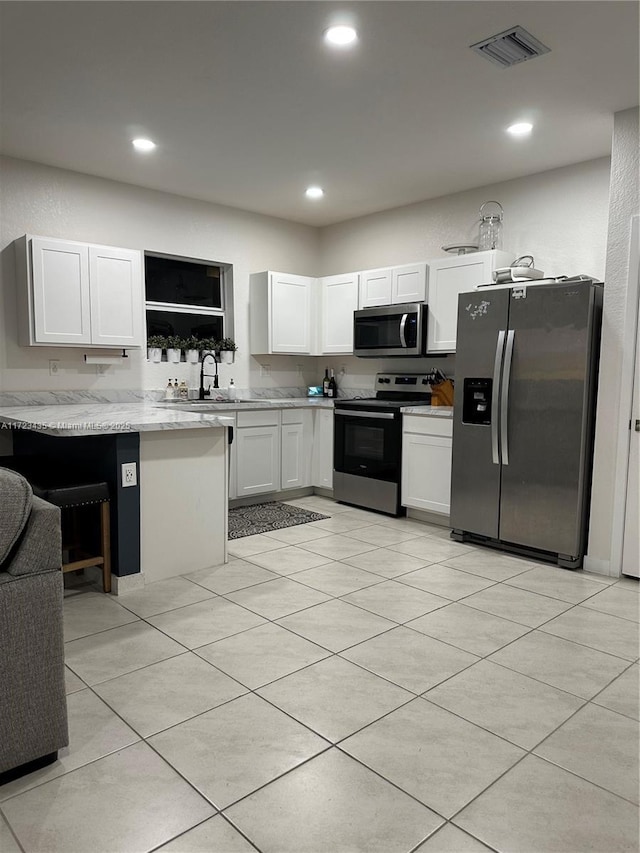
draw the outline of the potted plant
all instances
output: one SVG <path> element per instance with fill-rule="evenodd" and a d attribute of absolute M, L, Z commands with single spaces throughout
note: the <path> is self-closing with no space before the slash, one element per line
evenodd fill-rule
<path fill-rule="evenodd" d="M 218 345 L 220 352 L 220 363 L 232 364 L 234 362 L 235 354 L 237 347 L 233 339 L 227 337 L 221 340 Z"/>
<path fill-rule="evenodd" d="M 157 335 L 150 335 L 147 340 L 148 352 L 148 360 L 154 363 L 160 363 L 162 358 L 162 350 L 167 346 L 167 339 L 165 336 Z"/>
<path fill-rule="evenodd" d="M 170 363 L 179 363 L 180 361 L 183 342 L 182 338 L 176 335 L 168 337 L 166 342 L 167 360 Z"/>
<path fill-rule="evenodd" d="M 198 341 L 198 348 L 201 359 L 204 354 L 209 353 L 217 353 L 218 347 L 217 343 L 214 339 L 210 338 L 203 338 Z"/>
<path fill-rule="evenodd" d="M 194 364 L 198 363 L 199 359 L 200 345 L 200 341 L 193 335 L 187 338 L 182 342 L 182 346 L 185 351 L 185 358 L 186 362 Z"/>

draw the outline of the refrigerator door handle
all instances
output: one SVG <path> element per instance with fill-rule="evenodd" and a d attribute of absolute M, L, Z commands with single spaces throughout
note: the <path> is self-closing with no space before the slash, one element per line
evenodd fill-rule
<path fill-rule="evenodd" d="M 500 412 L 500 422 L 501 456 L 503 465 L 509 465 L 508 446 L 508 414 L 510 383 L 510 377 L 513 353 L 515 330 L 509 330 L 507 334 L 503 371 L 501 391 Z"/>
<path fill-rule="evenodd" d="M 493 380 L 493 385 L 491 409 L 491 434 L 492 460 L 493 464 L 500 464 L 498 444 L 499 397 L 500 371 L 502 360 L 506 330 L 500 330 L 498 333 L 495 356 Z"/>
<path fill-rule="evenodd" d="M 407 348 L 407 345 L 405 333 L 405 328 L 408 317 L 408 313 L 404 313 L 401 320 L 399 333 L 401 345 L 403 348 Z"/>

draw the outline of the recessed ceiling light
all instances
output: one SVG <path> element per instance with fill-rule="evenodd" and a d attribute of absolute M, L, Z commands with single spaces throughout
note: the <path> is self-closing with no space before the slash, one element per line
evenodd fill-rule
<path fill-rule="evenodd" d="M 507 128 L 507 132 L 514 136 L 525 136 L 532 132 L 533 124 L 526 122 L 521 122 L 513 124 Z"/>
<path fill-rule="evenodd" d="M 357 32 L 353 27 L 341 25 L 342 26 L 334 26 L 327 29 L 324 35 L 326 41 L 333 45 L 340 46 L 344 46 L 352 44 L 357 40 Z"/>
<path fill-rule="evenodd" d="M 149 152 L 156 148 L 156 144 L 152 141 L 148 139 L 142 138 L 137 138 L 131 141 L 136 150 L 144 152 Z"/>
<path fill-rule="evenodd" d="M 323 188 L 316 186 L 311 186 L 306 189 L 305 194 L 308 198 L 317 199 L 323 197 L 324 193 Z"/>

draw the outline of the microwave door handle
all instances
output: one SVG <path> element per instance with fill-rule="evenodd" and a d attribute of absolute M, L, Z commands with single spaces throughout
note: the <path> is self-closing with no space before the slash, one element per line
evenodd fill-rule
<path fill-rule="evenodd" d="M 501 370 L 505 336 L 505 330 L 500 330 L 498 333 L 495 355 L 493 378 L 491 413 L 491 432 L 492 464 L 500 464 L 498 438 L 499 402 L 500 371 Z"/>
<path fill-rule="evenodd" d="M 401 320 L 400 325 L 400 340 L 402 348 L 407 348 L 407 344 L 405 334 L 405 328 L 408 317 L 408 313 L 404 313 Z"/>
<path fill-rule="evenodd" d="M 501 390 L 501 417 L 500 424 L 502 465 L 509 465 L 508 442 L 508 416 L 510 381 L 510 377 L 512 362 L 515 331 L 509 330 L 507 336 Z"/>

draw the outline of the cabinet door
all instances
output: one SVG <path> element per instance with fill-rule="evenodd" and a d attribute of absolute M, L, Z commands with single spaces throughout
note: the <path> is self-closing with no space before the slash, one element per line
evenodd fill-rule
<path fill-rule="evenodd" d="M 64 344 L 87 344 L 91 342 L 88 246 L 82 244 L 38 238 L 32 238 L 31 245 L 33 313 L 34 342 L 39 343 Z"/>
<path fill-rule="evenodd" d="M 313 452 L 313 486 L 329 489 L 333 489 L 334 423 L 334 416 L 333 409 L 319 409 L 315 413 Z"/>
<path fill-rule="evenodd" d="M 370 270 L 360 273 L 359 304 L 360 308 L 374 307 L 391 304 L 392 278 L 392 273 L 391 269 L 382 269 L 378 270 Z"/>
<path fill-rule="evenodd" d="M 256 494 L 265 493 L 279 490 L 280 484 L 280 428 L 276 426 L 238 428 L 236 432 L 237 447 L 236 456 L 236 490 L 238 498 Z"/>
<path fill-rule="evenodd" d="M 315 280 L 307 277 L 273 273 L 270 277 L 270 298 L 269 302 L 271 341 L 270 351 L 274 353 L 289 353 L 310 354 L 314 351 L 311 330 L 312 301 L 314 290 Z"/>
<path fill-rule="evenodd" d="M 305 476 L 306 458 L 304 443 L 304 433 L 303 424 L 299 423 L 283 424 L 281 431 L 281 489 L 299 488 L 310 484 Z"/>
<path fill-rule="evenodd" d="M 409 507 L 448 515 L 450 507 L 452 440 L 447 437 L 404 433 L 402 451 L 402 505 Z"/>
<path fill-rule="evenodd" d="M 427 264 L 423 263 L 414 265 L 395 268 L 392 271 L 392 304 L 415 302 L 424 302 L 426 298 Z"/>
<path fill-rule="evenodd" d="M 142 314 L 143 308 L 141 262 L 141 256 L 139 251 L 99 246 L 89 246 L 89 262 L 91 305 L 91 340 L 94 345 L 127 347 L 142 346 Z"/>
<path fill-rule="evenodd" d="M 479 254 L 440 260 L 429 263 L 428 312 L 427 352 L 455 352 L 457 319 L 458 295 L 463 292 L 474 291 L 477 286 L 492 281 L 492 266 L 491 253 Z"/>
<path fill-rule="evenodd" d="M 353 354 L 353 313 L 358 307 L 358 285 L 359 277 L 356 273 L 347 275 L 326 277 L 320 280 L 321 298 L 321 321 L 320 354 Z"/>

